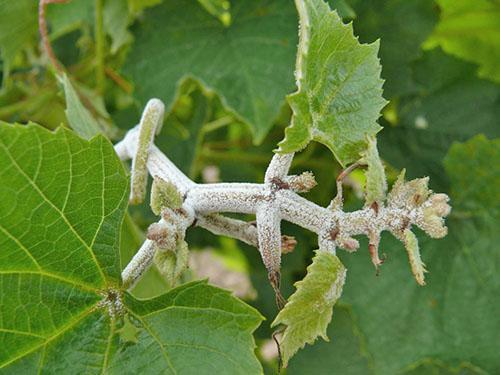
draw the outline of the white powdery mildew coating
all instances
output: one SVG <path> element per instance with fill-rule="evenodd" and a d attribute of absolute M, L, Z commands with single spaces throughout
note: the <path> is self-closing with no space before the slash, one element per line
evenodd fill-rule
<path fill-rule="evenodd" d="M 152 99 L 148 101 L 139 125 L 139 132 L 136 149 L 132 161 L 131 189 L 130 196 L 130 202 L 136 204 L 141 203 L 145 197 L 147 182 L 147 163 L 155 133 L 160 129 L 163 122 L 164 112 L 164 105 L 159 99 Z"/>
<path fill-rule="evenodd" d="M 256 226 L 255 226 L 250 223 L 216 214 L 210 214 L 208 215 L 199 215 L 196 222 L 196 225 L 208 230 L 217 235 L 224 235 L 232 237 L 255 247 L 258 248 L 258 235 Z"/>
<path fill-rule="evenodd" d="M 274 204 L 267 204 L 263 203 L 257 209 L 256 214 L 256 218 L 258 234 L 259 249 L 264 263 L 269 272 L 276 272 L 280 270 L 281 258 L 281 233 L 280 226 L 281 218 L 279 214 L 279 210 Z"/>
<path fill-rule="evenodd" d="M 232 212 L 237 213 L 255 213 L 258 204 L 269 197 L 269 194 L 263 185 L 255 184 L 241 184 L 235 183 L 233 184 L 216 184 L 198 185 L 189 190 L 186 196 L 186 204 L 192 207 L 198 213 Z"/>
<path fill-rule="evenodd" d="M 104 298 L 97 304 L 97 308 L 102 308 L 106 309 L 109 315 L 113 319 L 119 318 L 124 315 L 125 311 L 126 311 L 122 301 L 122 295 L 120 290 L 113 288 L 109 288 L 98 293 Z"/>
<path fill-rule="evenodd" d="M 271 183 L 273 179 L 277 178 L 278 179 L 284 179 L 287 175 L 293 160 L 294 153 L 289 153 L 285 154 L 275 154 L 272 159 L 266 171 L 264 179 L 265 183 Z"/>
<path fill-rule="evenodd" d="M 342 292 L 343 286 L 345 283 L 346 276 L 347 270 L 343 267 L 339 270 L 337 278 L 328 291 L 324 296 L 325 300 L 328 304 L 330 304 L 334 303 L 339 299 Z"/>
<path fill-rule="evenodd" d="M 143 274 L 149 267 L 152 264 L 156 250 L 156 245 L 154 241 L 149 240 L 145 240 L 145 241 L 138 251 L 122 272 L 123 285 L 126 289 L 130 289 L 134 287 L 137 282 Z"/>
<path fill-rule="evenodd" d="M 317 205 L 298 195 L 291 184 L 298 181 L 297 190 L 302 190 L 314 185 L 314 177 L 308 174 L 300 176 L 287 176 L 294 154 L 275 154 L 267 168 L 263 184 L 239 183 L 196 184 L 186 176 L 155 146 L 151 145 L 147 162 L 148 173 L 173 183 L 185 200 L 180 211 L 163 215 L 164 219 L 177 218 L 175 224 L 182 240 L 187 228 L 194 223 L 215 233 L 234 237 L 259 248 L 264 262 L 269 271 L 278 274 L 283 241 L 280 231 L 280 223 L 283 219 L 317 233 L 320 250 L 335 253 L 336 246 L 351 251 L 357 250 L 359 243 L 352 237 L 361 234 L 369 236 L 371 246 L 376 248 L 381 231 L 387 230 L 404 242 L 404 231 L 416 225 L 434 237 L 443 236 L 446 232 L 443 219 L 449 212 L 448 197 L 443 194 L 433 194 L 427 189 L 427 179 L 413 180 L 405 185 L 404 178 L 399 179 L 388 196 L 387 205 L 382 202 L 375 207 L 370 206 L 354 212 L 342 212 L 342 205 L 332 205 L 326 208 Z M 153 241 L 147 240 L 121 274 L 125 285 L 131 288 L 152 262 L 157 245 Z M 115 150 L 123 160 L 135 155 L 138 145 L 138 131 L 137 127 L 128 132 L 124 140 L 115 145 Z M 256 214 L 257 228 L 251 224 L 216 214 L 222 212 Z M 285 248 L 293 247 L 295 242 L 286 239 Z"/>

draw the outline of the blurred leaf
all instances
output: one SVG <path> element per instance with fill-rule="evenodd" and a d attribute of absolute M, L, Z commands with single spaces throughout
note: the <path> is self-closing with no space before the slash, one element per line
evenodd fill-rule
<path fill-rule="evenodd" d="M 446 169 L 451 176 L 453 203 L 476 213 L 479 211 L 486 211 L 491 215 L 497 217 L 500 213 L 500 138 L 489 140 L 483 135 L 478 135 L 463 144 L 458 143 L 454 143 L 450 149 L 444 161 Z"/>
<path fill-rule="evenodd" d="M 103 12 L 103 24 L 105 32 L 111 37 L 112 43 L 110 49 L 111 54 L 115 54 L 121 47 L 131 42 L 132 38 L 132 34 L 128 31 L 129 19 L 129 13 L 127 3 L 123 0 L 105 0 Z"/>
<path fill-rule="evenodd" d="M 70 126 L 81 136 L 86 139 L 89 139 L 102 132 L 101 126 L 90 113 L 82 104 L 67 75 L 64 74 L 58 78 L 62 85 L 65 93 L 66 103 L 66 115 Z"/>
<path fill-rule="evenodd" d="M 3 69 L 4 82 L 12 67 L 12 63 L 18 52 L 19 52 L 28 45 L 35 42 L 37 34 L 37 2 L 33 0 L 18 0 L 14 1 L 8 0 L 0 0 L 0 55 L 3 61 Z"/>
<path fill-rule="evenodd" d="M 477 194 L 468 195 L 468 203 L 461 202 L 460 197 L 452 194 L 451 201 L 454 205 L 451 217 L 448 221 L 450 234 L 440 242 L 423 237 L 419 238 L 423 258 L 428 267 L 427 287 L 418 287 L 408 275 L 405 256 L 402 246 L 388 236 L 382 240 L 381 249 L 389 254 L 380 276 L 375 277 L 368 258 L 362 254 L 354 255 L 350 254 L 342 257 L 349 270 L 349 280 L 344 289 L 345 300 L 351 304 L 360 331 L 366 341 L 366 348 L 373 359 L 373 367 L 376 374 L 397 374 L 425 360 L 435 360 L 450 366 L 457 366 L 466 362 L 487 373 L 496 373 L 500 367 L 497 345 L 500 322 L 498 318 L 500 286 L 498 271 L 500 264 L 500 252 L 494 250 L 500 239 L 498 211 L 491 210 L 491 198 Z M 486 142 L 480 138 L 453 147 L 447 159 L 446 167 L 452 181 L 460 184 L 452 187 L 452 192 L 459 191 L 463 181 L 467 181 L 469 191 L 485 189 L 482 184 L 498 180 L 500 163 L 498 152 L 491 154 L 492 147 L 498 148 L 498 140 Z M 458 214 L 471 205 L 482 209 L 473 217 Z M 452 167 L 464 161 L 464 156 L 474 169 Z M 480 176 L 476 176 L 475 169 L 481 172 Z M 495 159 L 486 157 L 493 154 Z"/>
<path fill-rule="evenodd" d="M 128 5 L 131 12 L 131 13 L 136 14 L 134 13 L 139 13 L 145 9 L 151 7 L 155 6 L 161 3 L 163 1 L 161 0 L 128 0 Z"/>
<path fill-rule="evenodd" d="M 441 9 L 440 22 L 424 46 L 430 49 L 440 45 L 448 53 L 479 65 L 478 73 L 480 77 L 487 78 L 500 83 L 500 68 L 498 62 L 500 58 L 500 2 L 492 0 L 436 0 Z"/>
<path fill-rule="evenodd" d="M 228 0 L 198 0 L 201 5 L 211 14 L 216 17 L 221 21 L 223 25 L 227 27 L 231 24 L 230 1 Z"/>
<path fill-rule="evenodd" d="M 325 144 L 343 166 L 360 158 L 359 153 L 367 148 L 367 136 L 374 136 L 381 128 L 376 122 L 382 108 L 386 103 L 382 96 L 382 81 L 379 76 L 381 68 L 377 55 L 379 42 L 369 45 L 361 45 L 353 35 L 352 26 L 343 24 L 336 12 L 330 10 L 329 6 L 321 0 L 304 0 L 298 2 L 301 27 L 296 72 L 298 91 L 287 97 L 293 112 L 291 124 L 285 131 L 285 138 L 279 145 L 279 152 L 290 152 L 302 150 L 312 139 Z"/>
<path fill-rule="evenodd" d="M 335 373 L 346 375 L 363 375 L 372 373 L 369 365 L 369 361 L 362 349 L 362 339 L 356 331 L 357 329 L 348 309 L 344 307 L 336 306 L 334 309 L 333 318 L 328 327 L 327 333 L 331 340 L 330 342 L 318 341 L 312 346 L 307 346 L 293 357 L 289 363 L 287 370 L 287 375 L 301 375 L 305 374 L 328 375 Z"/>
<path fill-rule="evenodd" d="M 330 0 L 327 2 L 331 5 L 330 6 L 332 9 L 336 9 L 340 17 L 345 20 L 351 20 L 356 18 L 356 14 L 354 10 L 349 3 L 345 0 Z"/>
<path fill-rule="evenodd" d="M 187 174 L 193 177 L 194 168 L 193 164 L 199 151 L 201 139 L 203 136 L 202 129 L 203 125 L 207 122 L 211 111 L 209 100 L 199 88 L 195 88 L 187 97 L 188 81 L 178 91 L 186 93 L 185 99 L 189 100 L 192 109 L 183 121 L 175 127 L 174 125 L 175 117 L 171 115 L 166 121 L 166 123 L 157 139 L 156 143 L 174 162 L 177 166 Z M 178 126 L 182 127 L 182 133 L 179 132 Z"/>
<path fill-rule="evenodd" d="M 145 12 L 144 18 L 135 33 L 136 40 L 126 62 L 125 69 L 135 83 L 136 95 L 142 103 L 153 97 L 160 97 L 170 109 L 174 101 L 179 82 L 188 76 L 192 76 L 220 94 L 224 103 L 250 125 L 257 143 L 262 141 L 277 116 L 285 95 L 293 89 L 293 64 L 295 52 L 297 28 L 295 10 L 289 1 L 282 0 L 232 1 L 232 24 L 227 28 L 207 13 L 193 0 L 186 1 L 172 0 Z"/>
<path fill-rule="evenodd" d="M 65 3 L 56 4 L 56 3 L 47 5 L 47 16 L 51 38 L 55 39 L 67 33 L 75 30 L 84 26 L 92 26 L 94 22 L 95 2 L 87 0 L 72 0 Z"/>
<path fill-rule="evenodd" d="M 379 38 L 381 39 L 380 50 L 380 56 L 382 64 L 382 76 L 385 80 L 384 87 L 384 96 L 391 99 L 398 96 L 415 92 L 418 87 L 412 77 L 411 63 L 422 55 L 420 45 L 431 32 L 437 20 L 437 14 L 433 0 L 353 0 L 349 1 L 357 15 L 354 24 L 355 33 L 359 34 L 361 42 L 371 42 Z"/>
<path fill-rule="evenodd" d="M 296 291 L 289 298 L 285 306 L 279 313 L 272 324 L 272 327 L 282 324 L 286 326 L 280 344 L 285 368 L 289 360 L 298 350 L 304 347 L 306 343 L 313 344 L 319 335 L 328 342 L 326 333 L 328 325 L 332 318 L 333 307 L 342 293 L 342 288 L 345 281 L 346 270 L 338 258 L 334 255 L 325 251 L 317 250 L 311 265 L 307 269 L 307 274 L 304 279 L 296 283 Z"/>
<path fill-rule="evenodd" d="M 410 178 L 419 177 L 427 175 L 431 177 L 431 186 L 436 190 L 446 190 L 448 186 L 448 179 L 443 169 L 442 160 L 453 141 L 463 141 L 478 133 L 483 133 L 490 138 L 500 136 L 500 87 L 475 77 L 473 66 L 451 57 L 437 49 L 425 53 L 424 57 L 415 65 L 415 78 L 422 88 L 421 95 L 404 98 L 400 104 L 399 123 L 394 127 L 386 126 L 379 138 L 379 149 L 383 158 L 399 169 L 406 168 Z"/>

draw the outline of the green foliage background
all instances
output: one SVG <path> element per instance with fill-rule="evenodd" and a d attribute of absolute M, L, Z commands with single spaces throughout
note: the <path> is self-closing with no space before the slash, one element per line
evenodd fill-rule
<path fill-rule="evenodd" d="M 380 153 L 390 180 L 405 166 L 409 178 L 429 175 L 431 189 L 450 194 L 454 211 L 448 220 L 449 236 L 440 241 L 421 238 L 422 258 L 430 271 L 425 288 L 417 286 L 412 278 L 402 245 L 389 237 L 383 238 L 380 249 L 388 255 L 380 276 L 376 277 L 364 244 L 356 254 L 338 254 L 348 270 L 344 292 L 328 330 L 329 342 L 320 341 L 301 351 L 288 363 L 287 374 L 348 374 L 468 374 L 499 373 L 500 293 L 500 230 L 500 144 L 498 140 L 500 133 L 500 3 L 495 0 L 330 0 L 346 22 L 351 21 L 361 42 L 372 42 L 379 38 L 385 98 L 389 101 L 379 122 L 384 128 L 378 135 Z M 165 0 L 73 0 L 66 4 L 50 4 L 47 13 L 50 37 L 57 58 L 65 68 L 67 77 L 59 82 L 39 43 L 36 0 L 0 0 L 0 120 L 12 123 L 36 122 L 49 129 L 85 122 L 89 127 L 115 141 L 138 122 L 142 107 L 151 96 L 164 100 L 170 111 L 156 144 L 193 179 L 201 181 L 203 168 L 217 164 L 223 181 L 261 181 L 266 166 L 288 123 L 291 113 L 284 97 L 296 89 L 293 74 L 297 41 L 297 14 L 292 0 L 231 0 L 229 10 L 225 1 Z M 188 240 L 192 249 L 212 246 L 234 260 L 228 248 L 244 255 L 244 263 L 258 296 L 248 301 L 267 318 L 256 333 L 257 344 L 262 344 L 271 337 L 270 325 L 277 312 L 265 270 L 256 249 L 217 238 L 201 230 L 191 230 Z M 320 184 L 306 197 L 325 206 L 335 193 L 335 177 L 340 167 L 327 148 L 313 142 L 294 159 L 293 171 L 312 170 Z M 293 291 L 292 283 L 303 277 L 316 245 L 312 235 L 285 223 L 282 231 L 296 235 L 298 247 L 283 259 L 282 284 L 286 297 Z M 154 219 L 146 207 L 133 207 L 125 221 L 121 246 L 122 262 L 131 257 L 142 240 L 141 231 Z M 152 297 L 167 290 L 153 269 L 133 292 L 139 297 Z M 347 193 L 348 206 L 358 207 L 361 202 L 353 190 Z M 277 361 L 263 362 L 266 371 L 275 372 Z M 354 175 L 355 182 L 363 184 L 361 175 Z"/>

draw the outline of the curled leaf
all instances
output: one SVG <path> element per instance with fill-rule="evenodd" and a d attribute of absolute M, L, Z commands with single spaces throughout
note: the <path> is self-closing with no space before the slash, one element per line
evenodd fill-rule
<path fill-rule="evenodd" d="M 319 335 L 328 342 L 326 331 L 332 317 L 333 307 L 341 294 L 346 274 L 346 269 L 337 257 L 331 253 L 325 251 L 317 250 L 312 263 L 307 269 L 307 274 L 304 279 L 295 284 L 297 289 L 277 316 L 272 324 L 273 327 L 282 324 L 286 325 L 281 343 L 281 349 L 285 367 L 290 358 L 307 343 L 312 344 Z"/>
<path fill-rule="evenodd" d="M 368 167 L 365 174 L 366 178 L 366 205 L 368 206 L 376 202 L 380 204 L 385 199 L 387 188 L 387 182 L 383 165 L 381 161 L 378 153 L 376 140 L 373 136 L 368 139 L 368 146 L 366 150 L 363 154 L 363 162 L 367 164 Z"/>
<path fill-rule="evenodd" d="M 183 202 L 182 196 L 173 183 L 156 176 L 153 181 L 151 192 L 150 205 L 152 210 L 156 215 L 160 215 L 163 208 L 167 207 L 172 209 L 176 209 L 181 207 Z"/>
<path fill-rule="evenodd" d="M 425 285 L 424 277 L 424 273 L 426 273 L 425 265 L 421 260 L 417 237 L 415 235 L 410 229 L 406 229 L 403 236 L 404 240 L 405 247 L 407 251 L 410 264 L 412 272 L 416 280 L 419 285 Z"/>

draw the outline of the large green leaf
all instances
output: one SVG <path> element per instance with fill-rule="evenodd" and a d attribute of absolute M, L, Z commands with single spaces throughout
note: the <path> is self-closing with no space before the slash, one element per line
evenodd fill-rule
<path fill-rule="evenodd" d="M 106 342 L 112 337 L 114 322 L 95 308 L 102 298 L 100 293 L 108 287 L 117 286 L 120 281 L 120 270 L 117 255 L 119 240 L 119 230 L 127 201 L 127 177 L 110 143 L 101 136 L 89 142 L 82 140 L 69 131 L 61 128 L 55 134 L 35 125 L 24 126 L 0 124 L 0 197 L 0 285 L 2 302 L 0 306 L 0 332 L 2 344 L 0 351 L 0 367 L 11 365 L 55 371 L 71 362 L 75 372 L 83 371 L 90 366 L 105 362 L 109 349 Z"/>
<path fill-rule="evenodd" d="M 292 295 L 285 306 L 279 313 L 272 324 L 273 327 L 282 324 L 286 325 L 280 347 L 285 367 L 289 360 L 300 348 L 304 347 L 306 343 L 311 344 L 320 336 L 327 341 L 327 327 L 331 320 L 333 307 L 340 296 L 345 281 L 346 269 L 335 255 L 318 249 L 311 265 L 307 268 L 307 274 L 304 279 L 295 284 L 297 290 Z"/>
<path fill-rule="evenodd" d="M 359 153 L 367 147 L 367 136 L 374 136 L 381 128 L 376 122 L 381 110 L 386 103 L 382 96 L 382 80 L 380 76 L 381 66 L 377 57 L 378 42 L 368 45 L 361 45 L 353 34 L 352 25 L 345 25 L 335 11 L 331 11 L 327 3 L 322 0 L 296 0 L 300 18 L 300 38 L 297 56 L 296 73 L 298 91 L 287 98 L 293 112 L 291 124 L 286 130 L 285 139 L 279 144 L 281 152 L 291 152 L 303 149 L 312 139 L 324 144 L 331 150 L 342 165 L 359 159 Z"/>
<path fill-rule="evenodd" d="M 252 128 L 256 142 L 260 142 L 267 133 L 278 114 L 286 94 L 293 90 L 293 65 L 297 36 L 297 27 L 295 11 L 288 0 L 266 0 L 247 1 L 243 0 L 231 2 L 232 24 L 227 28 L 209 14 L 194 0 L 171 0 L 146 11 L 143 20 L 135 31 L 136 40 L 130 52 L 124 68 L 135 84 L 135 94 L 143 104 L 151 97 L 161 98 L 169 107 L 173 104 L 179 82 L 189 76 L 194 77 L 221 95 L 224 103 Z"/>
<path fill-rule="evenodd" d="M 4 373 L 67 372 L 88 374 L 119 371 L 137 366 L 149 369 L 153 363 L 157 372 L 190 373 L 198 367 L 219 369 L 219 373 L 258 373 L 262 371 L 253 353 L 254 343 L 251 334 L 261 321 L 260 314 L 226 292 L 201 282 L 186 285 L 156 299 L 140 301 L 120 289 L 119 236 L 128 197 L 128 186 L 126 174 L 110 143 L 100 135 L 86 142 L 64 127 L 53 133 L 35 125 L 21 126 L 2 123 L 0 129 L 0 241 L 0 366 Z M 126 338 L 123 322 L 130 320 L 139 325 L 138 341 Z M 140 353 L 131 363 L 130 352 Z"/>
<path fill-rule="evenodd" d="M 480 77 L 487 78 L 500 83 L 500 68 L 498 62 L 500 58 L 500 2 L 493 0 L 436 0 L 441 9 L 441 20 L 425 45 L 428 49 L 439 45 L 447 52 L 468 61 L 479 64 L 478 73 Z"/>
<path fill-rule="evenodd" d="M 209 286 L 203 281 L 183 285 L 162 296 L 149 300 L 135 300 L 128 295 L 125 304 L 129 307 L 131 318 L 138 330 L 137 342 L 122 346 L 110 366 L 111 373 L 141 373 L 145 371 L 149 373 L 196 374 L 258 374 L 263 371 L 253 352 L 255 344 L 251 334 L 257 327 L 263 318 L 257 311 L 231 296 L 229 292 Z"/>
<path fill-rule="evenodd" d="M 425 361 L 433 361 L 451 367 L 463 365 L 490 373 L 497 373 L 500 368 L 497 346 L 500 322 L 498 318 L 500 286 L 498 271 L 500 264 L 500 254 L 495 247 L 500 240 L 498 210 L 492 209 L 500 206 L 500 198 L 498 193 L 491 194 L 490 184 L 498 186 L 500 175 L 500 161 L 498 153 L 498 140 L 488 142 L 481 136 L 463 144 L 454 146 L 446 159 L 446 168 L 453 183 L 451 199 L 453 207 L 452 215 L 448 221 L 449 235 L 441 241 L 419 238 L 423 259 L 428 267 L 427 285 L 423 288 L 416 285 L 406 272 L 407 262 L 402 246 L 388 236 L 381 242 L 381 248 L 388 256 L 380 276 L 376 278 L 367 257 L 347 255 L 343 259 L 350 271 L 350 282 L 346 284 L 344 293 L 345 301 L 350 302 L 360 332 L 365 339 L 366 348 L 373 360 L 373 371 L 378 374 L 396 374 L 416 367 Z M 468 167 L 460 168 L 464 162 Z"/>

